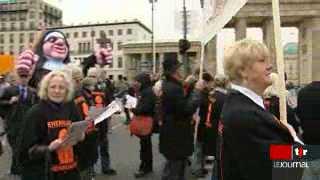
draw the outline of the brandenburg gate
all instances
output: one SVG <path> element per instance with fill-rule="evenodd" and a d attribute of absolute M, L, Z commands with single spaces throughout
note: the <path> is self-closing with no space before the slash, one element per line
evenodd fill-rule
<path fill-rule="evenodd" d="M 299 74 L 298 75 L 298 84 L 306 84 L 313 80 L 320 80 L 320 0 L 280 0 L 281 27 L 295 27 L 299 30 L 298 53 L 298 62 L 297 66 Z M 273 24 L 272 15 L 272 7 L 271 0 L 249 0 L 247 3 L 227 25 L 226 27 L 231 27 L 235 28 L 236 40 L 239 40 L 246 37 L 246 27 L 258 27 L 262 28 L 264 41 L 271 51 L 273 55 L 274 63 L 275 61 L 275 49 Z"/>
<path fill-rule="evenodd" d="M 298 73 L 298 84 L 306 84 L 314 80 L 320 80 L 320 0 L 280 0 L 281 27 L 294 27 L 299 30 L 297 71 Z M 272 5 L 271 0 L 248 0 L 247 4 L 241 9 L 225 27 L 228 28 L 234 28 L 236 40 L 246 38 L 246 31 L 248 27 L 261 28 L 263 33 L 263 39 L 265 43 L 271 51 L 273 60 L 275 65 L 275 52 L 274 33 L 272 15 Z M 215 53 L 215 37 L 206 45 L 205 56 L 205 68 L 211 72 L 215 73 L 216 60 Z M 199 62 L 199 49 L 196 48 L 194 57 L 196 57 L 196 61 Z M 128 61 L 132 56 L 124 51 L 124 53 L 127 57 Z M 149 53 L 151 53 L 151 48 L 148 48 Z M 137 46 L 135 46 L 135 51 L 137 51 Z M 177 53 L 177 44 L 175 50 Z"/>

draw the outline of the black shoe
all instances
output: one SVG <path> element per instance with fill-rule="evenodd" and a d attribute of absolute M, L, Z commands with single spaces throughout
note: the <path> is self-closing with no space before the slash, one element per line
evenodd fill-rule
<path fill-rule="evenodd" d="M 112 169 L 106 169 L 108 170 L 103 170 L 102 173 L 106 175 L 112 176 L 117 174 L 116 170 Z"/>
<path fill-rule="evenodd" d="M 152 172 L 152 169 L 148 169 L 150 170 L 140 170 L 138 171 L 134 174 L 135 178 L 139 178 L 143 177 Z"/>

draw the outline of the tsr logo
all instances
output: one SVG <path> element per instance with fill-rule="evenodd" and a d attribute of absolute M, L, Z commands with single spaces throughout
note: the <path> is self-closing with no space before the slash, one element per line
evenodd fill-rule
<path fill-rule="evenodd" d="M 306 155 L 308 151 L 309 150 L 307 150 L 300 146 L 301 147 L 298 147 L 294 149 L 295 153 L 295 155 L 299 157 L 300 158 L 305 157 L 303 156 L 307 156 Z"/>

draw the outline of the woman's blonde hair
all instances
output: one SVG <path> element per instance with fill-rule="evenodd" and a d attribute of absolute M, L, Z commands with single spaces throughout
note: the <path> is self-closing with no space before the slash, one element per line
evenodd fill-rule
<path fill-rule="evenodd" d="M 225 51 L 224 62 L 224 67 L 226 75 L 229 77 L 230 81 L 234 82 L 235 83 L 240 83 L 243 81 L 243 77 L 241 75 L 241 71 L 243 71 L 246 67 L 250 66 L 260 59 L 270 60 L 270 54 L 268 48 L 262 43 L 255 40 L 245 39 L 236 42 Z"/>
<path fill-rule="evenodd" d="M 50 82 L 52 78 L 58 76 L 63 78 L 66 84 L 67 91 L 67 95 L 65 97 L 64 102 L 68 102 L 68 101 L 72 100 L 73 96 L 74 90 L 73 84 L 70 76 L 67 75 L 67 73 L 57 70 L 59 71 L 53 71 L 44 76 L 40 83 L 40 87 L 38 93 L 40 99 L 44 100 L 48 100 L 48 87 Z"/>

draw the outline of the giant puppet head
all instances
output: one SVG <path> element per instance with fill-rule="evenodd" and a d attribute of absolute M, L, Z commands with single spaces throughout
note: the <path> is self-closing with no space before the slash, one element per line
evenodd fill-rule
<path fill-rule="evenodd" d="M 44 34 L 35 48 L 35 52 L 39 57 L 39 61 L 37 64 L 37 68 L 46 68 L 42 66 L 49 66 L 45 64 L 47 63 L 45 62 L 50 61 L 52 63 L 60 64 L 61 63 L 65 64 L 69 62 L 70 62 L 69 53 L 69 45 L 67 41 L 66 37 L 62 32 L 55 30 L 50 30 L 44 33 Z M 50 69 L 48 70 L 52 70 L 54 69 Z"/>
<path fill-rule="evenodd" d="M 54 70 L 59 70 L 63 69 L 64 65 L 70 62 L 69 51 L 69 44 L 68 44 L 65 36 L 62 32 L 55 30 L 49 30 L 44 32 L 40 38 L 34 46 L 32 50 L 26 50 L 21 53 L 18 58 L 16 63 L 16 69 L 19 76 L 32 76 L 29 84 L 34 87 L 36 87 L 44 75 Z"/>
<path fill-rule="evenodd" d="M 29 75 L 33 74 L 33 70 L 37 71 L 38 70 L 43 69 L 49 71 L 49 72 L 53 70 L 62 69 L 63 65 L 70 61 L 69 56 L 69 46 L 66 39 L 65 35 L 61 32 L 56 30 L 50 30 L 45 32 L 42 36 L 37 42 L 32 50 L 25 50 L 19 55 L 18 60 L 16 66 L 17 71 L 20 76 L 25 75 L 29 76 Z"/>

